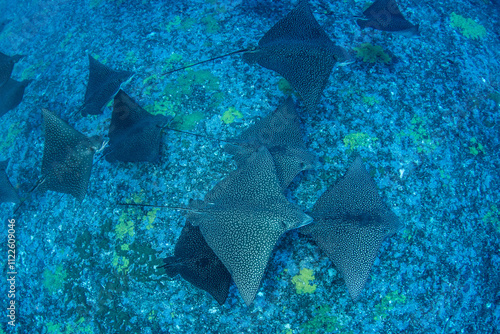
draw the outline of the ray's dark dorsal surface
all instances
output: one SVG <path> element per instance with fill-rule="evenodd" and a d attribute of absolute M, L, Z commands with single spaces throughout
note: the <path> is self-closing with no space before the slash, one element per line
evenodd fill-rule
<path fill-rule="evenodd" d="M 10 77 L 15 64 L 16 63 L 24 56 L 20 55 L 9 56 L 0 52 L 0 86 L 3 86 L 8 81 Z"/>
<path fill-rule="evenodd" d="M 101 114 L 105 106 L 119 90 L 122 84 L 127 81 L 132 77 L 133 73 L 128 71 L 116 71 L 107 66 L 102 64 L 89 55 L 89 79 L 86 91 L 83 105 L 81 109 L 82 116 L 91 115 L 96 115 Z"/>
<path fill-rule="evenodd" d="M 398 6 L 395 0 L 377 0 L 363 12 L 364 18 L 356 20 L 361 29 L 368 27 L 379 30 L 398 33 L 407 36 L 414 36 L 419 34 L 419 26 L 412 24 L 405 19 L 400 11 Z"/>
<path fill-rule="evenodd" d="M 228 153 L 233 154 L 238 166 L 242 166 L 248 158 L 262 146 L 266 146 L 273 158 L 278 180 L 282 188 L 285 189 L 300 171 L 313 168 L 314 156 L 306 150 L 300 126 L 300 119 L 297 112 L 292 98 L 288 97 L 279 107 L 267 116 L 257 122 L 242 133 L 238 138 L 233 141 L 236 143 L 226 145 L 225 149 Z"/>
<path fill-rule="evenodd" d="M 364 167 L 361 158 L 357 157 L 345 175 L 334 185 L 329 188 L 317 201 L 311 214 L 315 222 L 301 229 L 302 233 L 309 234 L 327 254 L 341 273 L 346 283 L 349 292 L 354 301 L 358 298 L 367 280 L 374 261 L 383 240 L 394 233 L 402 226 L 393 212 L 388 209 L 379 196 L 376 185 Z"/>
<path fill-rule="evenodd" d="M 63 193 L 70 194 L 80 201 L 85 197 L 92 167 L 94 154 L 102 143 L 102 139 L 96 136 L 89 138 L 79 132 L 48 110 L 44 109 L 43 112 L 45 135 L 45 143 L 42 164 L 42 172 L 43 178 L 39 188 L 43 191 L 50 190 Z"/>
<path fill-rule="evenodd" d="M 106 148 L 104 153 L 107 161 L 112 162 L 117 160 L 127 162 L 134 162 L 145 161 L 154 162 L 158 160 L 160 155 L 160 142 L 162 130 L 162 126 L 167 124 L 170 118 L 160 115 L 153 115 L 149 113 L 140 106 L 121 89 L 116 95 L 114 99 L 112 118 L 109 133 L 109 147 Z"/>
<path fill-rule="evenodd" d="M 10 182 L 6 173 L 6 169 L 8 165 L 8 160 L 4 161 L 0 161 L 0 203 L 6 202 L 19 203 L 20 201 L 19 197 L 16 191 Z"/>
<path fill-rule="evenodd" d="M 32 80 L 26 80 L 19 82 L 15 80 L 10 78 L 4 85 L 0 87 L 0 117 L 7 113 L 9 111 L 17 107 L 21 102 L 23 98 L 25 89 L 29 84 Z"/>
<path fill-rule="evenodd" d="M 300 1 L 297 7 L 284 18 L 274 25 L 262 38 L 255 49 L 244 53 L 242 58 L 249 63 L 257 63 L 262 66 L 278 73 L 284 77 L 302 97 L 308 112 L 314 111 L 324 88 L 336 63 L 348 62 L 351 58 L 343 48 L 334 44 L 325 33 L 314 17 L 306 1 Z"/>
<path fill-rule="evenodd" d="M 216 185 L 205 197 L 204 201 L 193 201 L 190 205 L 193 211 L 187 214 L 188 219 L 194 226 L 199 226 L 202 234 L 207 243 L 229 271 L 247 306 L 253 302 L 257 292 L 271 253 L 279 237 L 287 230 L 302 226 L 311 222 L 311 218 L 285 199 L 277 179 L 272 156 L 265 147 L 262 147 L 247 160 L 244 166 L 234 171 L 227 177 Z"/>
<path fill-rule="evenodd" d="M 163 267 L 169 276 L 173 277 L 179 274 L 186 280 L 198 288 L 207 291 L 220 305 L 224 304 L 228 294 L 231 281 L 231 276 L 224 265 L 208 245 L 202 235 L 199 228 L 186 221 L 186 223 L 176 244 L 173 257 L 164 258 L 165 265 Z"/>

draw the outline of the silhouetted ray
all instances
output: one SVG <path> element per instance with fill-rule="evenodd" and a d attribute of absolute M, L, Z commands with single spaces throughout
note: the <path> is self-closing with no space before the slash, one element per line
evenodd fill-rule
<path fill-rule="evenodd" d="M 4 54 L 0 52 L 0 86 L 3 86 L 8 81 L 10 77 L 15 64 L 16 63 L 23 57 L 22 55 L 18 55 L 10 56 Z"/>
<path fill-rule="evenodd" d="M 0 203 L 6 202 L 19 203 L 20 201 L 19 197 L 16 191 L 10 182 L 6 173 L 6 169 L 8 165 L 8 160 L 4 161 L 0 161 Z"/>
<path fill-rule="evenodd" d="M 231 276 L 224 265 L 208 245 L 202 235 L 199 228 L 186 221 L 186 223 L 176 244 L 173 257 L 166 258 L 164 267 L 166 272 L 170 277 L 175 277 L 178 273 L 186 280 L 198 288 L 206 291 L 212 295 L 220 305 L 224 304 L 228 294 L 231 280 Z"/>
<path fill-rule="evenodd" d="M 308 111 L 314 111 L 321 94 L 336 63 L 350 61 L 350 57 L 344 49 L 334 44 L 329 38 L 315 19 L 306 1 L 299 1 L 298 6 L 271 28 L 262 38 L 254 50 L 245 52 L 243 56 L 244 60 L 250 63 L 257 63 L 282 75 L 301 96 Z"/>
<path fill-rule="evenodd" d="M 274 162 L 278 179 L 282 189 L 285 189 L 299 172 L 313 167 L 314 156 L 306 150 L 305 145 L 300 127 L 300 120 L 292 98 L 288 97 L 279 107 L 266 117 L 257 122 L 246 130 L 235 140 L 235 144 L 229 144 L 225 146 L 225 150 L 234 155 L 238 166 L 242 166 L 248 158 L 262 146 L 266 147 L 272 155 Z"/>
<path fill-rule="evenodd" d="M 161 115 L 152 115 L 142 108 L 121 89 L 115 96 L 111 123 L 109 131 L 109 145 L 104 152 L 107 161 L 112 162 L 116 160 L 127 162 L 132 162 L 145 161 L 154 162 L 158 160 L 160 153 L 160 141 L 162 128 L 170 119 Z"/>
<path fill-rule="evenodd" d="M 26 80 L 19 82 L 13 79 L 9 79 L 4 85 L 0 87 L 0 117 L 9 111 L 13 109 L 19 105 L 23 98 L 24 93 L 25 89 L 32 80 Z"/>
<path fill-rule="evenodd" d="M 89 56 L 89 80 L 85 94 L 84 103 L 81 109 L 82 116 L 85 116 L 89 114 L 94 115 L 101 114 L 105 106 L 119 90 L 121 85 L 132 77 L 133 73 L 126 71 L 116 71 L 99 62 L 90 55 Z"/>
<path fill-rule="evenodd" d="M 311 222 L 311 218 L 287 201 L 283 194 L 276 175 L 272 157 L 265 147 L 261 147 L 258 151 L 251 156 L 243 167 L 234 171 L 226 178 L 217 184 L 205 197 L 204 201 L 192 201 L 189 206 L 194 210 L 187 215 L 190 222 L 194 225 L 200 227 L 201 232 L 207 243 L 229 271 L 247 306 L 251 304 L 257 292 L 271 253 L 278 239 L 285 230 L 299 227 Z"/>
<path fill-rule="evenodd" d="M 94 153 L 95 153 L 102 143 L 102 139 L 96 136 L 89 138 L 77 131 L 51 112 L 44 109 L 43 113 L 45 133 L 45 143 L 42 164 L 42 171 L 43 179 L 40 186 L 42 191 L 49 190 L 73 195 L 77 200 L 82 201 L 86 193 L 92 167 Z"/>
<path fill-rule="evenodd" d="M 418 25 L 413 25 L 405 19 L 399 9 L 395 0 L 376 0 L 372 5 L 363 12 L 364 18 L 362 19 L 358 19 L 357 22 L 361 29 L 368 27 L 379 30 L 399 33 L 408 36 L 418 35 Z"/>
<path fill-rule="evenodd" d="M 318 199 L 311 214 L 316 222 L 305 227 L 300 231 L 312 236 L 341 272 L 351 296 L 354 300 L 358 298 L 368 278 L 373 263 L 376 257 L 381 244 L 384 239 L 397 231 L 401 226 L 396 215 L 385 206 L 378 194 L 377 187 L 362 164 L 361 158 L 357 157 L 346 174 L 336 184 L 332 186 Z"/>

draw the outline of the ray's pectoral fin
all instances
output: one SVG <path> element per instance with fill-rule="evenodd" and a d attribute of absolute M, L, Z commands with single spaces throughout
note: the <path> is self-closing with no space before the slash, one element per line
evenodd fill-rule
<path fill-rule="evenodd" d="M 301 229 L 302 233 L 309 234 L 327 254 L 343 276 L 351 296 L 354 300 L 358 298 L 368 278 L 372 266 L 383 240 L 394 233 L 402 226 L 395 214 L 386 207 L 379 195 L 375 184 L 364 167 L 361 158 L 357 157 L 346 174 L 335 184 L 328 189 L 317 201 L 311 214 L 316 222 Z"/>
<path fill-rule="evenodd" d="M 258 121 L 247 129 L 237 138 L 231 143 L 225 146 L 226 152 L 233 154 L 238 166 L 242 167 L 251 156 L 262 146 L 266 147 L 269 151 L 273 159 L 279 183 L 283 190 L 288 187 L 297 174 L 304 170 L 312 168 L 314 163 L 314 156 L 306 150 L 306 147 L 301 129 L 300 120 L 292 98 L 288 97 L 278 108 L 265 117 Z"/>
<path fill-rule="evenodd" d="M 114 99 L 112 118 L 108 134 L 110 139 L 109 144 L 104 153 L 108 162 L 120 161 L 127 162 L 156 162 L 160 157 L 160 148 L 162 127 L 168 123 L 170 118 L 160 115 L 152 115 L 140 106 L 122 90 L 119 90 Z"/>
<path fill-rule="evenodd" d="M 133 76 L 133 72 L 125 71 L 116 71 L 98 61 L 89 54 L 89 78 L 85 94 L 83 106 L 80 109 L 82 116 L 101 114 L 105 106 L 119 90 L 122 84 L 126 83 Z"/>
<path fill-rule="evenodd" d="M 372 28 L 378 30 L 401 34 L 410 37 L 419 35 L 419 25 L 414 25 L 405 19 L 398 6 L 395 0 L 377 0 L 363 12 L 364 17 L 356 20 L 356 22 L 361 29 L 368 28 Z"/>
<path fill-rule="evenodd" d="M 93 161 L 93 156 L 102 143 L 102 139 L 95 137 L 89 138 L 77 131 L 50 111 L 43 109 L 43 114 L 45 134 L 45 143 L 42 164 L 42 174 L 44 179 L 39 188 L 43 191 L 50 190 L 58 192 L 70 194 L 80 201 L 85 197 L 90 177 Z"/>
<path fill-rule="evenodd" d="M 198 219 L 197 223 L 205 240 L 230 273 L 246 304 L 249 305 L 253 302 L 272 251 L 281 234 L 288 229 L 296 227 L 310 221 L 309 217 L 285 199 L 277 178 L 272 157 L 266 147 L 261 147 L 249 157 L 246 163 L 216 185 L 205 197 L 203 202 L 191 202 L 191 208 L 201 213 L 194 214 Z"/>
<path fill-rule="evenodd" d="M 231 276 L 224 265 L 208 245 L 201 234 L 199 227 L 193 225 L 187 221 L 176 244 L 174 252 L 174 256 L 164 259 L 164 266 L 165 272 L 171 277 L 175 277 L 178 273 L 186 280 L 198 288 L 208 292 L 220 305 L 224 304 L 228 294 L 231 281 Z"/>
<path fill-rule="evenodd" d="M 350 59 L 343 59 L 349 55 L 344 49 L 334 44 L 315 19 L 306 1 L 300 1 L 296 8 L 291 11 L 288 15 L 276 23 L 261 39 L 256 48 L 243 54 L 243 59 L 250 64 L 255 63 L 278 73 L 286 79 L 301 96 L 308 111 L 313 112 L 327 83 L 334 66 L 337 62 L 341 63 Z"/>
<path fill-rule="evenodd" d="M 10 182 L 8 177 L 6 173 L 7 166 L 9 161 L 8 160 L 4 161 L 0 161 L 0 203 L 7 202 L 20 203 L 20 199 L 15 189 Z"/>

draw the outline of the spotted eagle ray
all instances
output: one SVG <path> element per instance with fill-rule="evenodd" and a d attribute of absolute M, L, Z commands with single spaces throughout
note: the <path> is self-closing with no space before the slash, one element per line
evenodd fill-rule
<path fill-rule="evenodd" d="M 8 160 L 4 161 L 0 161 L 0 203 L 6 202 L 19 203 L 20 201 L 19 196 L 10 182 L 6 173 L 6 169 L 8 165 Z"/>
<path fill-rule="evenodd" d="M 231 281 L 231 276 L 224 265 L 208 245 L 204 239 L 198 226 L 194 226 L 187 221 L 176 244 L 174 252 L 174 256 L 164 259 L 165 264 L 163 267 L 170 277 L 175 277 L 178 273 L 183 278 L 195 286 L 210 293 L 215 300 L 222 306 L 227 298 Z"/>
<path fill-rule="evenodd" d="M 97 136 L 89 138 L 77 131 L 50 111 L 43 109 L 43 114 L 45 134 L 45 142 L 42 163 L 42 173 L 43 177 L 39 187 L 41 191 L 50 190 L 63 193 L 70 194 L 80 201 L 82 201 L 86 194 L 92 167 L 94 154 L 102 143 L 102 139 Z"/>
<path fill-rule="evenodd" d="M 237 169 L 215 186 L 205 197 L 204 201 L 191 201 L 190 206 L 192 211 L 187 213 L 187 218 L 193 225 L 198 226 L 206 242 L 229 271 L 247 306 L 251 304 L 257 292 L 271 253 L 279 237 L 287 230 L 305 225 L 311 222 L 311 218 L 285 199 L 277 178 L 272 157 L 265 147 L 262 147 L 249 158 L 243 167 Z"/>
<path fill-rule="evenodd" d="M 234 54 L 243 53 L 243 59 L 249 63 L 257 63 L 262 66 L 278 73 L 286 79 L 301 96 L 308 111 L 314 111 L 324 88 L 336 63 L 342 64 L 352 62 L 352 58 L 345 49 L 334 44 L 315 19 L 306 0 L 301 0 L 296 8 L 291 11 L 287 16 L 279 21 L 261 38 L 256 47 L 251 47 L 233 52 L 169 71 L 163 74 L 168 74 L 183 69 Z"/>
<path fill-rule="evenodd" d="M 9 56 L 5 54 L 0 52 L 0 86 L 3 86 L 8 81 L 10 77 L 15 64 L 16 63 L 24 56 L 20 55 Z"/>
<path fill-rule="evenodd" d="M 89 54 L 89 79 L 84 99 L 84 103 L 80 110 L 82 115 L 82 116 L 91 115 L 96 115 L 101 114 L 105 106 L 119 90 L 122 84 L 129 80 L 132 77 L 133 73 L 128 71 L 116 71 L 105 65 L 100 63 Z"/>
<path fill-rule="evenodd" d="M 311 215 L 316 222 L 301 229 L 302 233 L 311 235 L 340 271 L 346 283 L 349 293 L 354 301 L 358 298 L 367 280 L 374 261 L 383 240 L 397 231 L 401 226 L 395 214 L 387 208 L 378 194 L 376 185 L 364 167 L 361 158 L 357 157 L 345 175 L 322 195 L 314 205 Z"/>
<path fill-rule="evenodd" d="M 8 111 L 13 109 L 18 106 L 21 102 L 23 98 L 25 89 L 32 80 L 24 80 L 20 82 L 13 79 L 9 78 L 7 82 L 2 86 L 0 86 L 0 117 L 7 113 Z"/>
<path fill-rule="evenodd" d="M 389 32 L 393 32 L 408 36 L 413 36 L 418 35 L 419 26 L 412 24 L 405 19 L 399 9 L 395 0 L 377 0 L 363 12 L 364 18 L 358 19 L 357 22 L 361 29 L 368 27 L 375 29 Z"/>
<path fill-rule="evenodd" d="M 243 59 L 249 63 L 257 63 L 282 75 L 293 87 L 299 93 L 303 100 L 308 112 L 314 111 L 319 100 L 321 94 L 336 63 L 349 62 L 351 58 L 343 48 L 334 44 L 315 19 L 306 0 L 299 2 L 298 6 L 271 28 L 260 40 L 256 48 L 243 54 Z"/>
<path fill-rule="evenodd" d="M 233 154 L 238 166 L 242 166 L 248 158 L 262 146 L 266 147 L 272 155 L 278 179 L 282 189 L 286 188 L 297 174 L 302 171 L 313 167 L 314 156 L 307 151 L 305 145 L 300 127 L 300 119 L 297 112 L 292 98 L 288 97 L 276 110 L 247 129 L 231 144 L 226 145 L 225 149 L 228 153 Z"/>
<path fill-rule="evenodd" d="M 119 90 L 114 99 L 113 109 L 111 123 L 109 130 L 109 145 L 104 152 L 107 161 L 112 162 L 116 160 L 127 162 L 131 162 L 146 161 L 153 162 L 157 161 L 160 155 L 160 143 L 162 128 L 170 119 L 161 115 L 153 115 L 149 113 L 140 106 L 122 90 Z"/>

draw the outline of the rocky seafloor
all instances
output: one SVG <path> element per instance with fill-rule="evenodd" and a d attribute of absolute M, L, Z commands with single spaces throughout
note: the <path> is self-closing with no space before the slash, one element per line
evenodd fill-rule
<path fill-rule="evenodd" d="M 256 44 L 263 34 L 296 5 L 295 1 L 221 0 L 174 1 L 48 0 L 44 1 L 3 1 L 0 16 L 11 20 L 0 34 L 0 52 L 26 55 L 14 68 L 13 79 L 32 79 L 19 106 L 0 118 L 0 160 L 11 159 L 7 174 L 22 198 L 27 198 L 14 216 L 14 204 L 3 203 L 0 207 L 5 225 L 0 248 L 2 268 L 7 277 L 7 218 L 16 218 L 16 327 L 8 325 L 7 315 L 1 321 L 1 332 L 40 333 L 498 333 L 500 326 L 500 198 L 499 194 L 500 66 L 500 5 L 486 1 L 398 1 L 408 21 L 420 24 L 421 36 L 412 38 L 358 27 L 354 18 L 362 13 L 365 1 L 309 1 L 317 20 L 334 42 L 355 53 L 357 62 L 334 69 L 314 114 L 299 108 L 308 149 L 319 158 L 314 169 L 300 174 L 286 192 L 288 198 L 308 212 L 325 189 L 346 172 L 355 155 L 360 155 L 387 203 L 405 226 L 384 242 L 359 300 L 351 300 L 340 273 L 312 239 L 290 230 L 277 244 L 253 304 L 247 308 L 233 284 L 226 303 L 221 307 L 210 295 L 179 278 L 170 280 L 156 267 L 172 252 L 185 220 L 181 211 L 148 207 L 132 208 L 117 205 L 126 201 L 186 208 L 191 198 L 200 199 L 236 166 L 217 139 L 232 138 L 277 107 L 291 89 L 276 73 L 244 62 L 239 54 L 162 77 L 167 70 Z M 135 72 L 134 78 L 122 88 L 150 112 L 176 115 L 177 128 L 209 137 L 203 138 L 167 131 L 162 140 L 162 157 L 159 163 L 109 163 L 97 153 L 86 198 L 80 203 L 67 194 L 30 192 L 40 175 L 44 141 L 41 111 L 43 107 L 60 115 L 84 135 L 106 135 L 112 112 L 106 107 L 103 115 L 68 118 L 82 105 L 88 74 L 88 53 L 113 68 Z M 301 291 L 292 281 L 305 267 L 314 273 L 307 292 Z M 364 59 L 360 48 L 365 43 L 380 46 L 385 55 Z M 0 284 L 1 307 L 8 308 L 8 283 Z M 461 15 L 462 25 L 451 18 Z"/>

